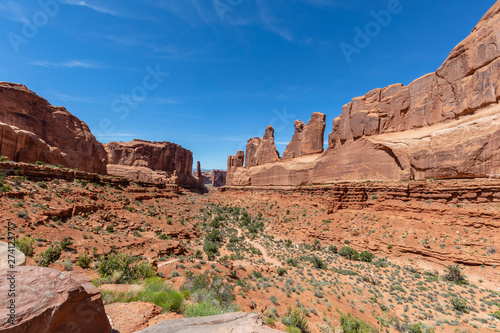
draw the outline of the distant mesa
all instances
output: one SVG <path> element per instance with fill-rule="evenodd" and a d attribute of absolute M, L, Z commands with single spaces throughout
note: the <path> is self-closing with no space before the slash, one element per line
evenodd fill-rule
<path fill-rule="evenodd" d="M 204 187 L 203 181 L 193 176 L 192 169 L 193 161 L 192 152 L 174 143 L 166 142 L 154 142 L 136 139 L 130 142 L 111 142 L 105 145 L 105 149 L 108 155 L 109 164 L 107 166 L 108 173 L 112 175 L 121 176 L 145 182 L 163 183 L 167 184 L 174 183 L 176 180 L 180 186 L 191 187 Z"/>
<path fill-rule="evenodd" d="M 168 142 L 152 142 L 141 140 L 134 140 L 130 142 L 111 142 L 105 145 L 97 141 L 86 124 L 70 113 L 63 107 L 53 106 L 23 85 L 5 82 L 0 82 L 0 154 L 15 162 L 35 163 L 39 161 L 56 166 L 77 169 L 81 171 L 105 175 L 107 174 L 125 177 L 137 181 L 178 185 L 186 187 L 204 188 L 203 181 L 194 176 L 191 171 L 193 163 L 192 152 L 176 144 Z"/>
<path fill-rule="evenodd" d="M 290 185 L 325 184 L 337 181 L 364 180 L 393 180 L 443 178 L 500 177 L 500 104 L 500 9 L 498 1 L 485 15 L 466 39 L 456 46 L 438 70 L 415 80 L 407 86 L 396 84 L 381 89 L 377 88 L 360 97 L 356 97 L 342 108 L 341 115 L 333 120 L 332 130 L 328 137 L 328 149 L 322 152 L 325 115 L 314 113 L 307 125 L 299 120 L 294 123 L 295 132 L 281 159 L 275 148 L 272 127 L 268 126 L 264 138 L 253 138 L 248 141 L 245 152 L 240 151 L 235 155 L 228 158 L 227 184 L 237 186 L 260 185 Z"/>
<path fill-rule="evenodd" d="M 210 185 L 215 188 L 218 187 L 225 186 L 226 184 L 226 176 L 227 172 L 224 170 L 214 170 L 216 169 L 209 171 L 202 171 L 203 175 L 204 183 L 206 185 Z"/>

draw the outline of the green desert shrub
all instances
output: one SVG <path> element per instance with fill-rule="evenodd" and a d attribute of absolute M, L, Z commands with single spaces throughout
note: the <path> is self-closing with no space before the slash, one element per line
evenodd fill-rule
<path fill-rule="evenodd" d="M 345 246 L 339 250 L 339 254 L 344 257 L 350 260 L 358 260 L 359 258 L 359 253 L 351 247 Z"/>
<path fill-rule="evenodd" d="M 372 262 L 372 261 L 375 256 L 370 252 L 368 251 L 364 251 L 360 253 L 360 260 L 364 262 Z"/>
<path fill-rule="evenodd" d="M 296 308 L 292 310 L 289 306 L 287 309 L 287 313 L 283 316 L 281 317 L 281 321 L 285 326 L 289 327 L 293 327 L 300 330 L 299 332 L 304 333 L 308 333 L 310 332 L 308 323 L 306 317 L 304 313 L 301 309 L 297 308 Z"/>
<path fill-rule="evenodd" d="M 233 305 L 235 298 L 233 291 L 233 286 L 228 283 L 221 277 L 205 272 L 202 274 L 195 274 L 191 272 L 186 272 L 186 280 L 180 289 L 181 291 L 190 294 L 193 301 L 199 305 L 194 304 L 187 306 L 185 313 L 186 317 L 201 316 L 205 316 L 215 314 L 219 314 L 236 311 L 237 307 Z"/>
<path fill-rule="evenodd" d="M 106 257 L 102 256 L 99 261 L 98 266 L 98 272 L 103 277 L 113 276 L 116 273 L 120 275 L 116 282 L 119 283 L 125 283 L 152 277 L 156 275 L 154 270 L 148 263 L 140 261 L 131 255 L 127 255 L 120 253 L 115 253 Z"/>
<path fill-rule="evenodd" d="M 351 313 L 345 314 L 340 312 L 340 325 L 343 333 L 367 333 L 378 332 L 363 320 L 355 317 L 350 314 Z"/>
<path fill-rule="evenodd" d="M 91 263 L 91 259 L 88 255 L 88 253 L 84 253 L 79 255 L 77 261 L 77 265 L 84 269 L 89 268 Z"/>
<path fill-rule="evenodd" d="M 41 253 L 40 257 L 39 257 L 35 260 L 38 265 L 43 267 L 47 267 L 52 263 L 53 263 L 59 259 L 61 255 L 61 248 L 59 245 L 55 245 L 55 246 L 47 248 L 44 252 Z"/>
<path fill-rule="evenodd" d="M 25 236 L 15 241 L 17 242 L 15 244 L 15 245 L 17 249 L 23 253 L 27 256 L 32 257 L 34 254 L 34 249 L 36 241 L 36 240 L 30 237 L 26 236 Z"/>
<path fill-rule="evenodd" d="M 453 282 L 459 285 L 467 285 L 468 283 L 467 279 L 466 278 L 462 273 L 458 265 L 451 265 L 446 267 L 446 271 L 444 277 L 443 275 L 443 279 L 448 281 Z"/>

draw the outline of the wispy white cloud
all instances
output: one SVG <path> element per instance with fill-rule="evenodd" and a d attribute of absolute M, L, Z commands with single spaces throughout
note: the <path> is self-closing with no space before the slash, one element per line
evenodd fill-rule
<path fill-rule="evenodd" d="M 48 92 L 49 99 L 57 101 L 70 102 L 92 103 L 94 102 L 91 99 L 83 97 L 78 96 L 74 96 L 56 92 L 52 91 Z"/>
<path fill-rule="evenodd" d="M 150 103 L 153 104 L 163 105 L 182 104 L 182 102 L 176 99 L 172 98 L 152 98 L 154 99 L 150 99 Z"/>
<path fill-rule="evenodd" d="M 105 14 L 120 17 L 126 16 L 124 14 L 116 12 L 116 11 L 110 9 L 99 4 L 93 3 L 87 1 L 79 0 L 63 0 L 63 3 L 68 5 L 72 5 L 84 7 L 88 8 L 102 14 Z"/>
<path fill-rule="evenodd" d="M 71 60 L 69 61 L 59 62 L 41 61 L 37 61 L 32 63 L 32 65 L 44 67 L 49 68 L 76 68 L 97 69 L 104 68 L 106 67 L 102 65 L 94 62 L 83 61 L 77 60 Z"/>
<path fill-rule="evenodd" d="M 91 34 L 91 38 L 100 38 L 114 43 L 120 46 L 131 48 L 143 48 L 148 51 L 145 55 L 152 58 L 160 59 L 183 60 L 188 60 L 197 56 L 199 56 L 207 52 L 207 49 L 199 47 L 191 48 L 181 46 L 173 44 L 161 44 L 151 38 L 151 36 L 141 35 L 132 35 L 102 34 Z"/>
<path fill-rule="evenodd" d="M 18 3 L 19 2 L 9 1 L 5 1 L 7 2 L 0 3 L 0 16 L 1 16 L 9 20 L 17 22 L 23 22 L 23 23 L 27 20 L 26 17 L 26 13 L 27 15 L 25 8 Z"/>

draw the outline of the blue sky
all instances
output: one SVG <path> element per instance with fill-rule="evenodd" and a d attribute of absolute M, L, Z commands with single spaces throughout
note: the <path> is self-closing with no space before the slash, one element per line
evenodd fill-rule
<path fill-rule="evenodd" d="M 63 106 L 88 124 L 100 142 L 140 139 L 175 142 L 192 151 L 195 161 L 200 160 L 204 169 L 225 168 L 228 155 L 244 148 L 248 138 L 262 135 L 268 123 L 274 126 L 278 151 L 283 152 L 293 133 L 293 120 L 300 119 L 306 122 L 312 112 L 318 111 L 327 114 L 326 138 L 331 129 L 333 119 L 340 114 L 341 106 L 373 89 L 395 83 L 407 84 L 419 77 L 437 69 L 454 46 L 469 34 L 475 25 L 496 1 L 376 0 L 140 0 L 1 0 L 0 5 L 0 81 L 21 82 L 56 106 Z"/>

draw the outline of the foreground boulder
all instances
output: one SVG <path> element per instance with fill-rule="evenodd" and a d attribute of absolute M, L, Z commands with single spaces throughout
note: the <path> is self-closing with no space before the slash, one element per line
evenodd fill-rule
<path fill-rule="evenodd" d="M 5 82 L 0 82 L 0 123 L 0 155 L 6 155 L 11 161 L 33 163 L 38 160 L 55 165 L 60 164 L 66 167 L 75 168 L 82 171 L 106 174 L 107 156 L 102 144 L 96 140 L 85 123 L 70 113 L 63 107 L 52 106 L 49 102 L 36 94 L 23 85 Z"/>
<path fill-rule="evenodd" d="M 26 259 L 25 254 L 20 251 L 16 248 L 9 248 L 9 247 L 8 243 L 2 242 L 0 242 L 0 269 L 8 269 L 13 262 L 8 259 L 13 260 L 15 257 L 15 266 L 21 266 L 25 265 Z"/>
<path fill-rule="evenodd" d="M 260 314 L 239 312 L 220 315 L 204 317 L 186 318 L 171 320 L 166 320 L 158 324 L 140 331 L 137 333 L 227 333 L 257 333 L 264 332 L 262 333 L 281 332 L 264 325 Z"/>
<path fill-rule="evenodd" d="M 1 282 L 0 287 L 0 307 L 5 310 L 10 306 L 11 300 L 15 300 L 15 315 L 14 324 L 8 322 L 9 318 L 4 315 L 0 322 L 0 331 L 4 333 L 23 333 L 68 332 L 91 333 L 110 333 L 111 327 L 105 312 L 100 293 L 97 288 L 93 286 L 89 278 L 83 272 L 63 272 L 49 268 L 29 266 L 16 267 L 15 279 L 7 283 Z M 6 281 L 13 276 L 6 270 L 0 270 L 0 281 Z M 10 289 L 15 291 L 15 297 L 7 297 Z"/>

